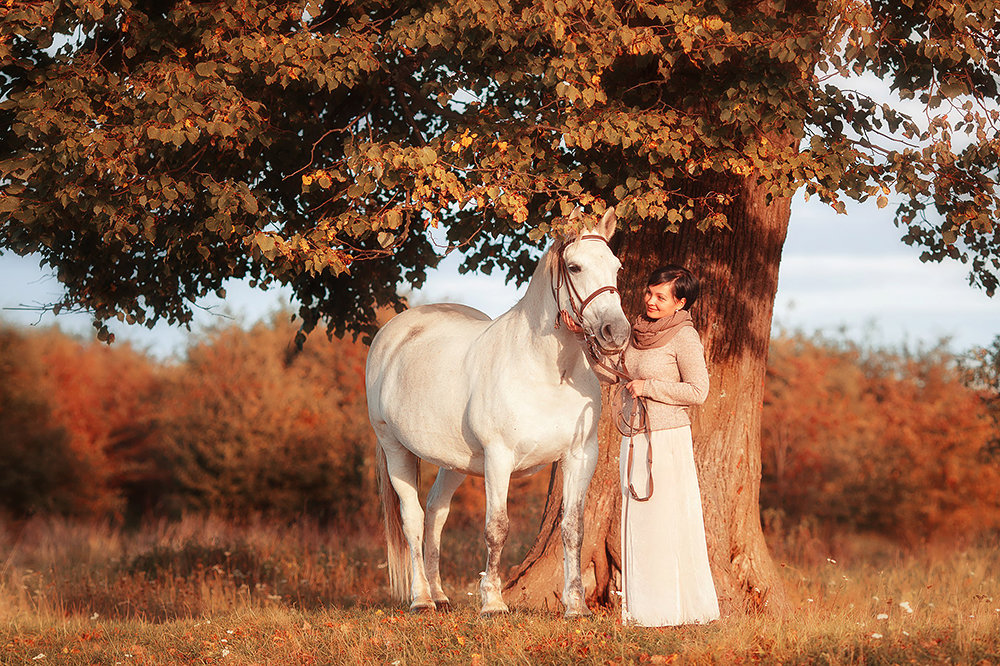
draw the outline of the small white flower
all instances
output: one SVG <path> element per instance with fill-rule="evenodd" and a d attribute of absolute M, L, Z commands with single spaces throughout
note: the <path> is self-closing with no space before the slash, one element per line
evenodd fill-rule
<path fill-rule="evenodd" d="M 910 636 L 909 632 L 908 632 L 904 630 L 901 632 L 906 636 Z"/>
<path fill-rule="evenodd" d="M 814 599 L 812 598 L 807 598 L 807 602 L 809 603 L 813 603 L 814 601 Z"/>
<path fill-rule="evenodd" d="M 100 616 L 98 612 L 94 612 L 90 617 L 90 620 L 97 620 L 99 617 Z"/>
<path fill-rule="evenodd" d="M 836 564 L 837 562 L 835 559 L 828 557 L 826 561 L 832 564 Z"/>
<path fill-rule="evenodd" d="M 224 648 L 221 653 L 222 657 L 225 657 L 229 655 L 230 654 L 230 650 L 228 648 Z"/>
<path fill-rule="evenodd" d="M 883 638 L 883 635 L 880 633 L 876 633 L 878 632 L 870 634 L 872 635 L 870 636 L 875 639 L 879 639 Z"/>
<path fill-rule="evenodd" d="M 885 613 L 881 613 L 876 616 L 877 621 L 878 620 L 887 620 L 889 617 L 889 615 Z"/>
<path fill-rule="evenodd" d="M 914 612 L 910 604 L 911 603 L 907 601 L 899 602 L 899 606 L 908 613 L 912 613 Z"/>

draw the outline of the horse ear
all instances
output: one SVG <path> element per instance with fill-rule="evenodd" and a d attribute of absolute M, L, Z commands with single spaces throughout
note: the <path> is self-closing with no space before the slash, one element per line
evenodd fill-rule
<path fill-rule="evenodd" d="M 614 206 L 607 209 L 597 226 L 597 232 L 607 240 L 611 239 L 616 229 L 617 219 Z"/>

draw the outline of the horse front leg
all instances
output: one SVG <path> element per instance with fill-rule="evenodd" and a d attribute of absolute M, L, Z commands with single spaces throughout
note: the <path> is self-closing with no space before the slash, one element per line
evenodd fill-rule
<path fill-rule="evenodd" d="M 466 477 L 464 474 L 441 468 L 428 495 L 424 524 L 424 563 L 431 594 L 437 611 L 451 610 L 451 603 L 443 590 L 440 574 L 440 549 L 442 530 L 449 513 L 451 500 L 454 493 Z"/>
<path fill-rule="evenodd" d="M 572 450 L 561 460 L 563 475 L 563 513 L 561 528 L 564 553 L 564 586 L 562 596 L 566 618 L 573 618 L 592 615 L 586 604 L 581 571 L 581 554 L 584 531 L 584 504 L 587 491 L 596 466 L 598 447 L 597 436 L 593 435 L 585 443 L 583 447 Z"/>
<path fill-rule="evenodd" d="M 497 454 L 491 455 L 487 453 L 485 464 L 486 516 L 485 529 L 485 538 L 487 546 L 487 558 L 486 567 L 480 582 L 481 607 L 480 614 L 485 615 L 508 612 L 508 607 L 502 599 L 502 586 L 499 574 L 500 559 L 509 531 L 509 524 L 507 510 L 507 499 L 510 477 L 513 470 L 513 463 L 509 456 Z"/>

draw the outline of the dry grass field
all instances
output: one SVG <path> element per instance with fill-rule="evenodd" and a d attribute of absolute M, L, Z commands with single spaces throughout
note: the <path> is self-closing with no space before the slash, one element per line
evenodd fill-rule
<path fill-rule="evenodd" d="M 312 523 L 280 526 L 263 522 L 237 528 L 214 519 L 190 518 L 174 523 L 154 523 L 132 532 L 39 519 L 0 532 L 0 664 L 328 664 L 351 663 L 412 664 L 743 663 L 894 664 L 919 663 L 1000 664 L 1000 559 L 995 542 L 904 553 L 877 539 L 854 539 L 827 546 L 802 535 L 776 540 L 775 549 L 785 571 L 791 611 L 783 617 L 736 617 L 703 626 L 649 629 L 621 626 L 612 610 L 599 611 L 592 619 L 568 622 L 552 614 L 520 611 L 499 618 L 478 618 L 472 594 L 482 555 L 478 535 L 446 533 L 446 584 L 457 607 L 452 613 L 411 615 L 387 599 L 381 539 L 376 532 L 324 530 Z M 530 535 L 522 535 L 506 559 L 513 563 Z"/>

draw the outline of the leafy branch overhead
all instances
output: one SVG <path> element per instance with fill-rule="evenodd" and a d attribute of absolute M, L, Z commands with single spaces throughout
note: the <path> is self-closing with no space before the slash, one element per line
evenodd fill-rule
<path fill-rule="evenodd" d="M 233 277 L 292 286 L 308 331 L 325 318 L 335 332 L 370 330 L 378 305 L 402 306 L 396 289 L 403 281 L 417 286 L 449 247 L 469 249 L 466 267 L 525 279 L 544 236 L 578 203 L 597 213 L 613 202 L 629 225 L 661 224 L 666 229 L 728 227 L 727 209 L 743 187 L 764 186 L 773 197 L 787 197 L 801 187 L 843 211 L 844 198 L 895 202 L 905 241 L 923 246 L 929 260 L 951 257 L 971 262 L 971 279 L 992 294 L 998 285 L 998 78 L 1000 66 L 996 8 L 987 0 L 901 2 L 613 2 L 602 0 L 389 2 L 138 2 L 131 0 L 7 2 L 0 25 L 0 249 L 39 254 L 67 286 L 61 307 L 87 307 L 100 328 L 108 318 L 188 323 L 193 302 Z M 884 80 L 895 97 L 870 94 L 871 83 Z"/>

